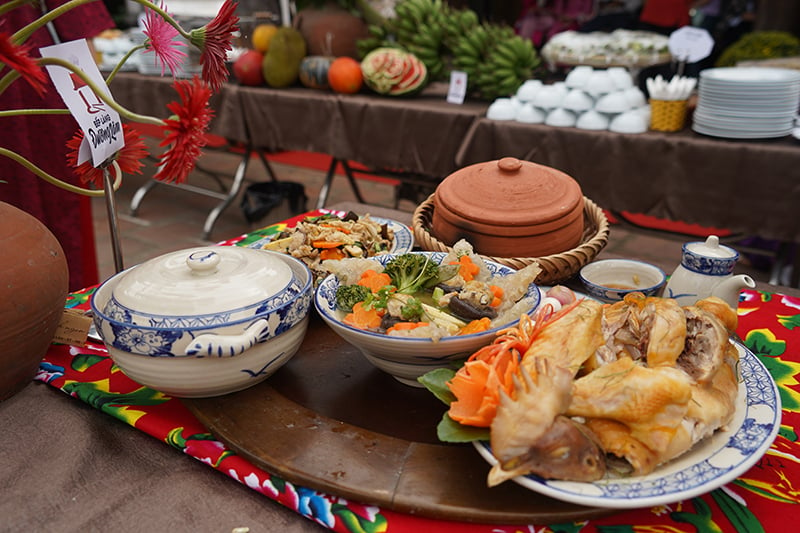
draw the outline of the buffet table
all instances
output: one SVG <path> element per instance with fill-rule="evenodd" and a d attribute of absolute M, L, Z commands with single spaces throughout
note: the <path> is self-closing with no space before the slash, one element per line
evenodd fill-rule
<path fill-rule="evenodd" d="M 471 447 L 436 445 L 442 456 L 428 459 L 447 466 L 460 461 L 463 467 L 437 476 L 416 464 L 381 475 L 395 476 L 415 494 L 426 494 L 426 501 L 386 501 L 386 493 L 359 500 L 331 489 L 368 463 L 379 466 L 385 453 L 383 433 L 410 446 L 431 446 L 427 424 L 440 413 L 415 415 L 411 407 L 426 404 L 409 400 L 409 420 L 384 421 L 384 427 L 356 433 L 359 438 L 372 433 L 373 441 L 354 440 L 354 449 L 338 450 L 321 444 L 348 433 L 336 427 L 353 427 L 354 419 L 337 423 L 332 414 L 348 402 L 374 414 L 403 403 L 401 395 L 428 394 L 396 383 L 360 358 L 352 357 L 350 374 L 330 381 L 352 378 L 355 386 L 335 391 L 338 405 L 317 406 L 303 381 L 324 379 L 301 372 L 304 357 L 327 351 L 330 357 L 353 352 L 316 320 L 296 357 L 267 381 L 248 390 L 269 404 L 269 397 L 291 397 L 295 410 L 281 410 L 288 427 L 301 422 L 335 426 L 331 433 L 284 451 L 294 457 L 320 456 L 319 461 L 339 462 L 340 468 L 328 471 L 307 470 L 305 478 L 282 465 L 270 472 L 251 460 L 255 447 L 236 452 L 208 428 L 220 428 L 231 413 L 209 418 L 214 409 L 229 404 L 249 391 L 207 401 L 180 401 L 134 383 L 112 366 L 102 345 L 91 341 L 85 346 L 53 345 L 43 361 L 36 381 L 0 405 L 4 444 L 0 474 L 5 490 L 0 503 L 0 515 L 8 530 L 207 531 L 272 531 L 406 532 L 426 531 L 489 532 L 543 529 L 544 525 L 595 530 L 745 531 L 776 530 L 795 512 L 799 500 L 792 480 L 800 477 L 800 448 L 795 437 L 800 428 L 797 381 L 800 365 L 799 290 L 761 285 L 755 290 L 744 291 L 739 306 L 739 336 L 767 367 L 779 386 L 783 407 L 782 429 L 769 451 L 753 468 L 730 484 L 690 500 L 652 508 L 622 511 L 578 507 L 546 498 L 509 482 L 492 490 L 484 486 L 488 466 Z M 252 425 L 267 440 L 271 428 L 261 427 L 264 411 L 239 412 L 227 421 Z M 507 520 L 492 520 L 494 507 L 483 514 L 463 509 L 464 498 L 474 497 L 474 507 L 487 506 L 486 499 L 497 498 Z M 354 204 L 333 206 L 343 210 L 362 210 L 408 223 L 410 214 Z M 92 288 L 71 294 L 66 306 L 87 309 Z M 267 229 L 225 241 L 222 245 L 244 245 L 271 230 Z M 543 520 L 524 520 L 531 510 Z"/>
<path fill-rule="evenodd" d="M 343 95 L 303 88 L 279 89 L 241 86 L 228 82 L 212 103 L 217 113 L 210 131 L 234 142 L 269 152 L 297 150 L 324 153 L 340 161 L 355 161 L 377 170 L 399 171 L 429 180 L 433 184 L 465 165 L 510 156 L 553 166 L 577 178 L 585 193 L 606 210 L 639 213 L 793 243 L 800 242 L 800 219 L 794 209 L 800 202 L 800 191 L 796 179 L 800 161 L 800 144 L 793 138 L 747 141 L 722 140 L 697 134 L 688 129 L 678 133 L 649 132 L 633 135 L 486 120 L 487 102 L 469 101 L 462 106 L 446 103 L 443 84 L 433 84 L 415 97 L 394 99 L 365 94 Z M 110 87 L 117 101 L 138 112 L 166 116 L 166 104 L 175 98 L 171 79 L 131 73 L 120 73 Z"/>

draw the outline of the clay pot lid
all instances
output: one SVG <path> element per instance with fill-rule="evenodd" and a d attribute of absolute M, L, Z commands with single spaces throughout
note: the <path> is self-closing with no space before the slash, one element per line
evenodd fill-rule
<path fill-rule="evenodd" d="M 437 188 L 434 199 L 436 207 L 468 222 L 503 227 L 532 228 L 567 217 L 581 209 L 583 197 L 579 184 L 567 174 L 550 167 L 509 157 L 498 160 L 476 164 L 460 169 L 443 180 Z"/>

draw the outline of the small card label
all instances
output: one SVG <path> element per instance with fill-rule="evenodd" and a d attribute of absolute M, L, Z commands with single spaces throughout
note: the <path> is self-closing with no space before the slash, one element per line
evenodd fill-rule
<path fill-rule="evenodd" d="M 466 96 L 468 81 L 468 76 L 466 72 L 460 71 L 452 71 L 451 73 L 448 93 L 447 98 L 447 103 L 459 104 L 463 104 Z"/>
<path fill-rule="evenodd" d="M 63 313 L 52 342 L 78 346 L 83 346 L 86 342 L 92 321 L 91 317 L 85 315 L 82 311 L 74 309 L 66 308 Z"/>
<path fill-rule="evenodd" d="M 102 100 L 81 77 L 66 68 L 56 65 L 47 65 L 46 68 L 60 96 L 84 132 L 84 139 L 79 151 L 78 164 L 82 163 L 91 157 L 93 166 L 97 167 L 124 146 L 121 120 L 119 114 Z M 85 73 L 107 96 L 111 94 L 99 70 L 85 39 L 81 39 L 41 48 L 40 52 L 43 57 L 60 58 L 73 64 Z"/>
<path fill-rule="evenodd" d="M 689 26 L 684 26 L 671 34 L 668 43 L 670 53 L 680 61 L 684 61 L 687 63 L 694 63 L 708 57 L 713 49 L 714 44 L 714 40 L 707 30 L 701 28 Z"/>

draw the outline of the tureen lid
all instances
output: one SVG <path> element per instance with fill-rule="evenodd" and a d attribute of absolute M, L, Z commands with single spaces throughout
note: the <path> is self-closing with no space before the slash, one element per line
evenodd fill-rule
<path fill-rule="evenodd" d="M 181 250 L 157 257 L 132 268 L 123 275 L 113 291 L 113 297 L 117 304 L 136 312 L 165 316 L 187 316 L 231 311 L 263 302 L 288 288 L 294 280 L 294 274 L 289 265 L 276 253 L 232 246 L 216 246 Z"/>
<path fill-rule="evenodd" d="M 570 176 L 554 168 L 510 157 L 476 164 L 458 170 L 443 180 L 437 188 L 435 196 L 436 207 L 441 208 L 467 221 L 509 228 L 531 228 L 581 213 L 583 197 L 579 184 Z"/>

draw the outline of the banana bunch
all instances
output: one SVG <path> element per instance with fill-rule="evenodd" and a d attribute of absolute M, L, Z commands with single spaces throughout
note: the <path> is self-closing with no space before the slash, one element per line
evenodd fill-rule
<path fill-rule="evenodd" d="M 460 38 L 454 48 L 453 67 L 466 72 L 469 77 L 469 89 L 478 92 L 482 98 L 492 100 L 501 96 L 509 96 L 515 93 L 524 81 L 532 77 L 536 68 L 540 65 L 540 60 L 532 42 L 516 35 L 511 27 L 489 24 L 483 24 Z"/>
<path fill-rule="evenodd" d="M 470 9 L 456 9 L 446 5 L 444 11 L 443 41 L 446 48 L 452 53 L 461 37 L 469 33 L 480 24 L 479 16 Z"/>
<path fill-rule="evenodd" d="M 445 51 L 443 44 L 446 3 L 441 0 L 402 0 L 395 5 L 395 17 L 387 21 L 389 32 L 393 34 L 396 40 L 396 44 L 417 56 L 426 66 L 431 79 L 442 79 L 445 73 L 445 65 L 443 58 Z"/>
<path fill-rule="evenodd" d="M 382 25 L 370 24 L 368 26 L 369 36 L 363 39 L 356 40 L 356 48 L 360 58 L 363 59 L 371 51 L 379 48 L 390 47 L 398 47 L 397 43 L 392 41 L 388 31 Z"/>

